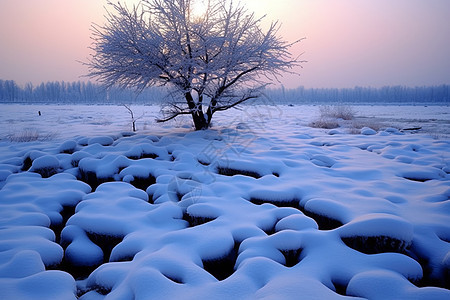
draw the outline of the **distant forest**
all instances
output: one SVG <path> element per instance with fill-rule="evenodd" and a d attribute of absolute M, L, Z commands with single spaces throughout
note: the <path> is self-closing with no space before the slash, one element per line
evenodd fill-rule
<path fill-rule="evenodd" d="M 450 85 L 440 85 L 438 86 L 408 87 L 404 86 L 387 86 L 379 88 L 364 87 L 344 88 L 340 89 L 332 88 L 307 88 L 301 87 L 294 89 L 279 88 L 275 89 L 266 89 L 263 100 L 266 104 L 270 103 L 277 104 L 293 104 L 297 105 L 306 104 L 407 104 L 450 104 Z M 34 86 L 30 82 L 22 87 L 11 80 L 0 80 L 0 103 L 17 103 L 80 104 L 144 104 L 149 105 L 162 103 L 169 93 L 168 88 L 153 87 L 138 93 L 132 90 L 125 90 L 117 88 L 106 89 L 101 85 L 88 82 L 49 82 Z"/>
<path fill-rule="evenodd" d="M 27 83 L 24 87 L 19 86 L 15 81 L 9 80 L 0 80 L 0 103 L 30 103 L 67 104 L 145 104 L 160 103 L 162 98 L 167 94 L 167 90 L 160 88 L 151 88 L 139 93 L 132 90 L 127 90 L 116 88 L 106 89 L 101 85 L 90 82 L 58 82 L 60 81 L 42 83 L 34 87 L 31 83 Z"/>

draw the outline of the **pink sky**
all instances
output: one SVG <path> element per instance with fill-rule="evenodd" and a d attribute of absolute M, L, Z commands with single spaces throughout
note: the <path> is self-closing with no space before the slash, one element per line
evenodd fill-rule
<path fill-rule="evenodd" d="M 304 53 L 301 58 L 308 61 L 300 71 L 301 76 L 286 76 L 280 80 L 286 87 L 338 87 L 400 85 L 427 85 L 450 84 L 450 1 L 445 0 L 260 0 L 240 1 L 259 15 L 267 14 L 267 20 L 280 20 L 283 25 L 281 33 L 286 40 L 291 41 L 305 37 L 306 39 L 293 49 L 294 54 Z M 90 36 L 90 23 L 103 23 L 104 5 L 107 1 L 93 0 L 0 0 L 0 79 L 14 80 L 20 84 L 62 80 L 67 81 L 85 80 L 81 76 L 87 73 L 86 68 L 77 61 L 85 61 L 89 54 Z"/>

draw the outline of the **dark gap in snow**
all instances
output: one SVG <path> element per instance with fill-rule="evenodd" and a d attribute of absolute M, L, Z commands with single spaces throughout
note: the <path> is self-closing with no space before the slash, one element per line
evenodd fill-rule
<path fill-rule="evenodd" d="M 189 223 L 189 227 L 193 227 L 201 225 L 212 221 L 216 219 L 216 218 L 207 217 L 199 216 L 193 216 L 189 214 L 186 212 L 184 212 L 183 215 L 183 220 L 187 221 Z"/>
<path fill-rule="evenodd" d="M 153 153 L 143 153 L 139 156 L 127 156 L 128 158 L 132 160 L 147 159 L 147 158 L 151 159 L 155 159 L 159 157 L 157 154 Z"/>
<path fill-rule="evenodd" d="M 177 190 L 175 194 L 176 194 L 177 201 L 179 202 L 183 199 L 182 198 L 184 195 L 178 191 Z"/>
<path fill-rule="evenodd" d="M 164 273 L 161 274 L 170 280 L 178 284 L 184 284 L 184 282 L 180 279 L 182 278 L 178 278 L 174 276 L 170 276 Z"/>
<path fill-rule="evenodd" d="M 301 258 L 300 256 L 303 249 L 301 248 L 299 249 L 283 250 L 279 250 L 283 255 L 285 258 L 285 266 L 289 268 L 294 266 L 298 264 L 300 262 Z"/>
<path fill-rule="evenodd" d="M 433 275 L 433 267 L 430 263 L 428 259 L 424 258 L 420 258 L 417 260 L 422 267 L 423 275 L 422 279 L 417 282 L 413 283 L 419 287 L 439 287 L 443 288 L 450 289 L 450 271 L 448 268 L 442 272 L 442 276 L 438 278 Z"/>
<path fill-rule="evenodd" d="M 179 202 L 181 201 L 184 194 L 181 193 L 177 190 L 171 190 L 167 192 L 167 194 L 171 200 L 171 201 L 175 202 Z M 153 202 L 153 199 L 152 200 Z"/>
<path fill-rule="evenodd" d="M 35 173 L 41 174 L 42 178 L 48 178 L 56 174 L 57 174 L 57 169 L 53 167 L 46 167 L 44 168 L 38 168 L 33 171 Z"/>
<path fill-rule="evenodd" d="M 153 175 L 149 174 L 149 177 L 134 177 L 134 180 L 130 182 L 135 188 L 140 189 L 146 191 L 148 187 L 156 183 L 156 179 Z"/>
<path fill-rule="evenodd" d="M 276 176 L 274 177 L 278 177 L 281 175 L 277 172 L 272 172 L 272 175 Z"/>
<path fill-rule="evenodd" d="M 262 177 L 259 173 L 252 171 L 235 169 L 231 168 L 223 167 L 218 166 L 217 169 L 218 174 L 222 175 L 227 176 L 241 175 L 256 178 L 254 179 L 258 179 Z"/>
<path fill-rule="evenodd" d="M 438 238 L 443 241 L 447 243 L 450 243 L 450 238 L 449 237 L 445 237 L 439 234 L 438 233 Z"/>
<path fill-rule="evenodd" d="M 352 237 L 342 237 L 342 241 L 349 247 L 360 252 L 367 254 L 374 254 L 390 252 L 406 254 L 406 247 L 410 246 L 407 242 L 392 237 L 384 236 L 356 236 Z"/>
<path fill-rule="evenodd" d="M 69 150 L 64 150 L 59 153 L 66 154 L 73 154 L 75 151 L 75 149 L 67 149 Z"/>
<path fill-rule="evenodd" d="M 98 285 L 95 286 L 95 287 L 90 290 L 95 290 L 98 294 L 106 296 L 107 295 L 111 292 L 112 288 L 108 288 Z"/>
<path fill-rule="evenodd" d="M 130 155 L 125 157 L 129 158 L 127 159 L 133 160 L 137 160 L 141 159 L 141 156 L 134 156 Z"/>
<path fill-rule="evenodd" d="M 203 161 L 199 159 L 198 158 L 198 162 L 202 165 L 205 166 L 209 166 L 210 164 L 210 163 Z"/>
<path fill-rule="evenodd" d="M 149 197 L 148 199 L 148 203 L 153 204 L 155 204 L 154 200 L 155 201 L 153 198 L 153 194 L 150 194 L 146 191 Z"/>
<path fill-rule="evenodd" d="M 53 222 L 50 226 L 50 228 L 55 234 L 55 242 L 59 244 L 60 244 L 61 238 L 61 233 L 66 224 L 66 223 L 71 216 L 75 214 L 75 206 L 63 206 L 63 209 L 59 212 L 62 217 L 62 222 L 58 224 L 53 224 Z"/>
<path fill-rule="evenodd" d="M 31 168 L 32 164 L 32 161 L 30 157 L 28 156 L 23 160 L 23 164 L 21 170 L 22 171 L 27 171 Z"/>
<path fill-rule="evenodd" d="M 101 296 L 105 296 L 109 294 L 112 290 L 112 288 L 108 287 L 101 286 L 97 284 L 87 287 L 86 289 L 80 290 L 77 291 L 77 297 L 79 298 L 85 294 L 89 292 L 94 291 L 98 294 L 99 294 L 99 298 L 104 298 Z"/>
<path fill-rule="evenodd" d="M 443 283 L 444 283 L 442 287 L 448 289 L 450 289 L 450 266 L 447 265 L 443 272 Z"/>
<path fill-rule="evenodd" d="M 125 236 L 117 236 L 101 234 L 90 232 L 86 232 L 86 233 L 90 240 L 102 249 L 103 253 L 103 259 L 104 263 L 105 263 L 109 262 L 111 253 L 113 248 L 121 242 L 123 241 L 124 237 Z"/>
<path fill-rule="evenodd" d="M 72 159 L 71 162 L 71 164 L 73 168 L 77 168 L 79 165 L 80 160 L 76 160 Z"/>
<path fill-rule="evenodd" d="M 346 292 L 348 284 L 349 283 L 345 284 L 340 282 L 334 281 L 332 281 L 332 285 L 333 284 L 335 289 L 334 291 L 338 294 L 343 296 L 347 296 Z"/>
<path fill-rule="evenodd" d="M 267 228 L 261 228 L 268 236 L 273 235 L 275 232 L 276 234 L 276 224 L 277 224 L 279 220 L 276 220 L 273 224 L 273 225 Z"/>
<path fill-rule="evenodd" d="M 407 177 L 402 177 L 405 179 L 412 181 L 421 182 L 425 182 L 431 180 L 433 179 L 427 178 L 421 178 L 417 177 L 419 178 Z"/>
<path fill-rule="evenodd" d="M 152 159 L 156 159 L 160 156 L 154 153 L 144 153 L 141 155 L 141 159 L 145 159 L 148 158 Z"/>
<path fill-rule="evenodd" d="M 299 201 L 298 199 L 284 200 L 273 200 L 263 199 L 252 197 L 251 197 L 249 201 L 254 204 L 257 205 L 261 205 L 265 203 L 271 204 L 276 206 L 279 207 L 290 207 L 298 209 L 300 209 Z"/>
<path fill-rule="evenodd" d="M 423 272 L 423 278 L 416 282 L 413 282 L 416 286 L 421 287 L 438 287 L 448 289 L 450 289 L 450 266 L 447 265 L 445 269 L 444 267 L 441 272 L 434 272 L 433 268 L 435 268 L 428 258 L 423 256 L 418 253 L 412 251 L 408 251 L 408 255 L 414 259 L 421 265 Z M 439 276 L 435 275 L 439 274 Z"/>
<path fill-rule="evenodd" d="M 320 231 L 321 230 L 332 230 L 340 227 L 344 225 L 341 221 L 332 218 L 321 214 L 306 210 L 307 209 L 301 208 L 299 209 L 307 216 L 315 220 L 318 225 Z"/>
<path fill-rule="evenodd" d="M 121 136 L 125 138 L 131 137 L 136 135 L 136 133 L 134 132 L 121 132 Z"/>
<path fill-rule="evenodd" d="M 47 269 L 64 271 L 65 272 L 69 273 L 76 280 L 83 280 L 87 278 L 99 265 L 86 266 L 82 266 L 74 265 L 73 264 L 69 262 L 64 258 L 62 262 L 57 266 L 52 266 L 51 268 L 47 268 Z"/>
<path fill-rule="evenodd" d="M 74 148 L 69 148 L 67 149 L 61 150 L 60 153 L 65 154 L 72 154 L 77 150 Z"/>
<path fill-rule="evenodd" d="M 354 146 L 362 150 L 367 150 L 367 148 L 371 145 L 364 144 L 366 145 L 358 145 Z"/>
<path fill-rule="evenodd" d="M 96 173 L 91 171 L 85 171 L 81 169 L 79 169 L 80 177 L 79 179 L 87 184 L 91 187 L 93 193 L 99 185 L 106 182 L 110 182 L 114 181 L 114 178 L 110 177 L 104 178 L 98 178 Z"/>
<path fill-rule="evenodd" d="M 202 260 L 203 266 L 206 271 L 212 275 L 218 280 L 220 281 L 224 280 L 232 275 L 235 271 L 234 267 L 236 263 L 239 248 L 240 244 L 239 242 L 235 242 L 234 247 L 230 249 L 228 253 L 224 256 L 213 259 Z"/>
<path fill-rule="evenodd" d="M 119 257 L 115 258 L 117 259 L 111 259 L 110 257 L 110 262 L 129 262 L 133 260 L 137 253 L 135 254 L 126 255 Z"/>

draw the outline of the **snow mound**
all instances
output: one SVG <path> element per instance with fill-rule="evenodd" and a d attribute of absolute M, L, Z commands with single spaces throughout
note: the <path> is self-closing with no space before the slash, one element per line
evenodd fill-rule
<path fill-rule="evenodd" d="M 0 254 L 0 261 L 5 259 L 12 258 L 22 251 L 29 250 L 37 252 L 40 256 L 42 261 L 45 266 L 56 266 L 63 260 L 63 250 L 61 246 L 55 243 L 55 236 L 52 230 L 44 227 L 34 226 L 16 226 L 9 228 L 0 230 L 0 248 L 2 251 Z"/>
<path fill-rule="evenodd" d="M 103 146 L 109 146 L 113 144 L 114 143 L 114 139 L 112 137 L 108 136 L 97 136 L 99 137 L 94 137 L 89 139 L 87 143 L 89 145 L 99 144 Z"/>
<path fill-rule="evenodd" d="M 83 196 L 92 190 L 89 186 L 77 180 L 73 175 L 67 174 L 57 174 L 49 178 L 41 178 L 40 175 L 32 173 L 22 173 L 9 176 L 4 187 L 0 192 L 0 207 L 4 210 L 16 210 L 16 207 L 26 207 L 25 212 L 33 215 L 32 219 L 40 223 L 35 225 L 43 225 L 40 220 L 43 219 L 38 215 L 42 214 L 50 220 L 52 225 L 56 225 L 62 223 L 62 217 L 60 214 L 65 207 L 73 207 L 82 200 Z M 17 217 L 15 218 L 17 225 L 20 219 L 27 225 L 31 225 L 30 219 Z"/>
<path fill-rule="evenodd" d="M 378 132 L 373 129 L 368 127 L 363 127 L 360 132 L 361 132 L 362 135 L 374 135 Z"/>
<path fill-rule="evenodd" d="M 115 179 L 115 175 L 118 175 L 119 171 L 124 168 L 130 165 L 131 163 L 130 159 L 122 155 L 116 155 L 108 154 L 102 158 L 88 157 L 82 158 L 79 162 L 78 167 L 80 171 L 81 180 L 87 183 L 92 187 L 96 187 L 100 184 L 107 181 L 111 181 Z"/>
<path fill-rule="evenodd" d="M 430 287 L 419 288 L 414 285 L 404 277 L 397 273 L 385 270 L 374 270 L 358 274 L 351 279 L 347 288 L 347 293 L 350 295 L 375 300 L 380 299 L 433 299 L 440 300 L 449 299 L 450 295 L 450 291 L 448 290 Z"/>
<path fill-rule="evenodd" d="M 399 129 L 391 127 L 387 127 L 384 131 L 391 134 L 404 134 L 400 132 Z"/>
<path fill-rule="evenodd" d="M 404 241 L 410 244 L 413 238 L 413 228 L 412 224 L 400 217 L 387 214 L 377 213 L 375 214 L 363 215 L 346 224 L 339 229 L 338 230 L 341 237 L 364 236 L 386 236 L 396 238 Z"/>
<path fill-rule="evenodd" d="M 87 235 L 85 231 L 78 227 L 73 225 L 66 226 L 62 232 L 61 243 L 66 246 L 65 253 L 65 258 L 66 262 L 72 265 L 77 266 L 98 266 L 103 262 L 103 258 L 104 254 L 101 248 L 92 242 Z"/>
<path fill-rule="evenodd" d="M 58 169 L 60 165 L 59 160 L 54 156 L 50 155 L 46 155 L 38 158 L 33 161 L 30 171 L 35 172 L 41 174 L 42 177 L 49 177 L 57 173 Z"/>
<path fill-rule="evenodd" d="M 406 249 L 412 244 L 414 234 L 413 225 L 400 217 L 386 214 L 370 214 L 359 217 L 338 229 L 340 236 L 347 245 L 355 249 L 368 254 L 387 252 L 395 252 L 404 253 Z"/>
<path fill-rule="evenodd" d="M 296 230 L 298 231 L 308 229 L 318 229 L 318 226 L 316 222 L 311 218 L 304 216 L 306 215 L 300 214 L 293 214 L 284 218 L 277 222 L 275 229 L 276 231 L 289 230 Z"/>
<path fill-rule="evenodd" d="M 134 224 L 139 221 L 139 217 L 152 210 L 152 206 L 147 202 L 148 196 L 144 191 L 135 189 L 132 185 L 124 182 L 109 182 L 99 186 L 95 192 L 85 196 L 82 202 L 77 205 L 75 213 L 68 221 L 66 225 L 75 225 L 80 227 L 86 232 L 115 236 L 124 236 L 129 233 Z"/>
<path fill-rule="evenodd" d="M 59 271 L 43 271 L 30 276 L 24 277 L 19 279 L 11 278 L 2 278 L 0 281 L 0 298 L 5 299 L 41 300 L 56 299 L 62 299 L 73 300 L 77 299 L 76 294 L 76 285 L 72 276 L 65 272 Z"/>
<path fill-rule="evenodd" d="M 312 161 L 315 165 L 320 166 L 331 168 L 336 162 L 335 160 L 327 156 L 321 155 L 315 155 L 311 157 L 311 163 Z"/>
<path fill-rule="evenodd" d="M 39 253 L 33 250 L 25 250 L 15 253 L 14 256 L 10 260 L 3 264 L 0 264 L 0 278 L 21 278 L 26 277 L 45 271 L 45 266 L 42 261 L 41 257 Z"/>
<path fill-rule="evenodd" d="M 71 154 L 75 152 L 77 146 L 77 142 L 73 140 L 69 140 L 67 141 L 66 141 L 59 146 L 58 150 L 60 153 L 64 153 Z"/>
<path fill-rule="evenodd" d="M 299 295 L 303 299 L 333 299 L 337 300 L 350 299 L 349 297 L 339 295 L 318 280 L 305 275 L 293 278 L 292 276 L 284 275 L 275 277 L 270 281 L 255 294 L 255 299 L 294 299 L 293 295 Z M 360 299 L 362 300 L 363 298 L 352 297 L 351 299 Z"/>
<path fill-rule="evenodd" d="M 312 214 L 317 215 L 316 220 L 317 222 L 319 217 L 322 224 L 319 224 L 320 227 L 324 227 L 326 229 L 330 229 L 338 227 L 350 219 L 350 213 L 348 208 L 344 205 L 336 201 L 328 199 L 322 199 L 312 199 L 306 202 L 304 206 L 305 213 L 308 215 Z"/>
<path fill-rule="evenodd" d="M 399 169 L 398 172 L 399 176 L 404 178 L 407 179 L 415 181 L 423 182 L 431 180 L 439 180 L 445 178 L 446 176 L 445 172 L 439 169 L 425 166 L 419 166 L 415 165 L 417 166 L 411 166 L 407 169 L 403 168 Z"/>
<path fill-rule="evenodd" d="M 330 135 L 337 135 L 342 134 L 342 131 L 341 131 L 337 129 L 332 129 L 327 133 Z"/>

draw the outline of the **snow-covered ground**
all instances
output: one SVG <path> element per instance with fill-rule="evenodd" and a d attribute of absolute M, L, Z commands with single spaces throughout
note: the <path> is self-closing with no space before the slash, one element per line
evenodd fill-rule
<path fill-rule="evenodd" d="M 132 107 L 137 117 L 137 134 L 130 133 L 131 119 L 126 109 L 119 106 L 74 106 L 0 105 L 0 299 L 263 299 L 450 299 L 450 109 L 443 106 L 354 106 L 355 122 L 341 122 L 345 127 L 330 130 L 310 127 L 319 114 L 318 106 L 244 106 L 241 111 L 232 110 L 216 114 L 212 130 L 193 132 L 187 118 L 164 124 L 153 123 L 160 108 L 149 106 Z"/>

